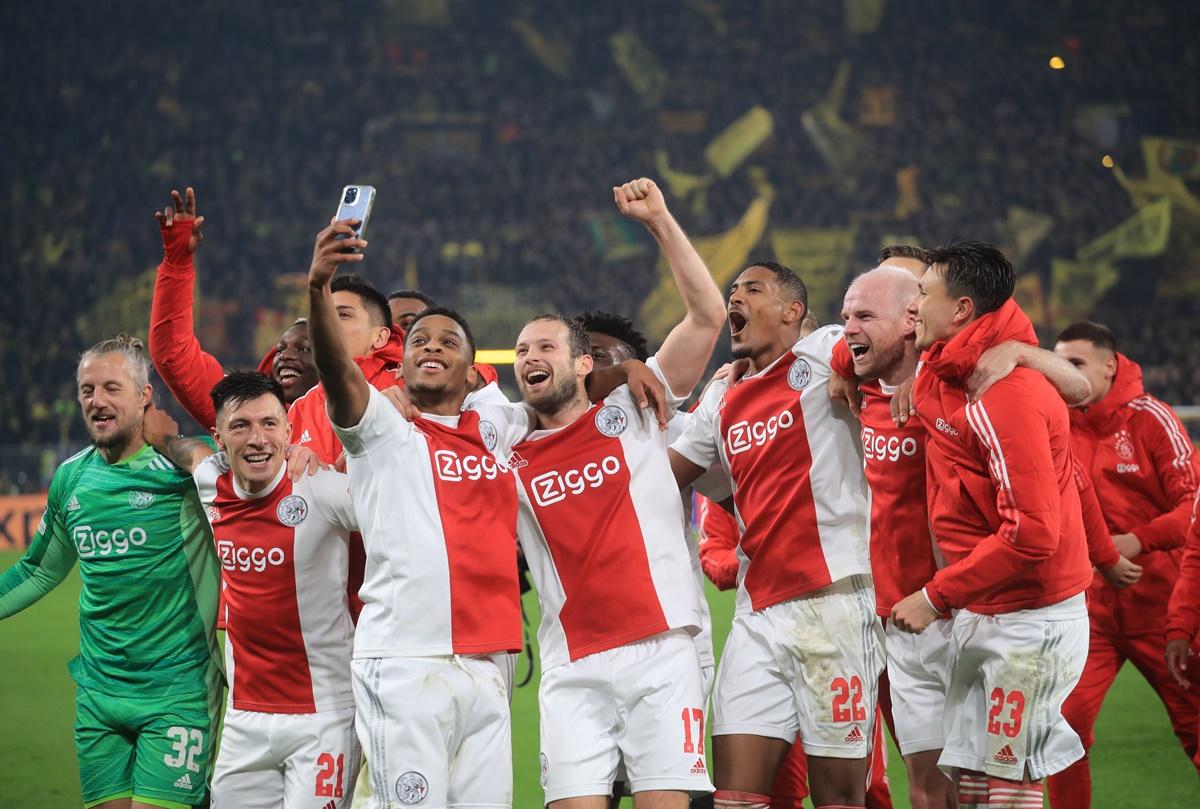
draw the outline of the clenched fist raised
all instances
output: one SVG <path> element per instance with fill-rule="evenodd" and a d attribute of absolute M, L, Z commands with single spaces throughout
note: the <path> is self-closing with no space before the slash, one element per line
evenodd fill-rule
<path fill-rule="evenodd" d="M 670 216 L 663 194 L 654 181 L 643 177 L 613 188 L 614 199 L 619 210 L 624 216 L 649 226 L 666 219 Z"/>

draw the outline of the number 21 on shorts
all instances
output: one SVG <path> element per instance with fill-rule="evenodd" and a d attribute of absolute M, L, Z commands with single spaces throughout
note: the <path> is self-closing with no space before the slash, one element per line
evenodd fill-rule
<path fill-rule="evenodd" d="M 331 753 L 325 752 L 318 757 L 317 762 L 318 769 L 315 786 L 315 797 L 343 798 L 344 753 L 337 756 L 336 760 Z"/>

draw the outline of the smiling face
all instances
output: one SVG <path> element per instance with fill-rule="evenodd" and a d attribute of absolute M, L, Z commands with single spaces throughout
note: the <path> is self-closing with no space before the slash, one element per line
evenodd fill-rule
<path fill-rule="evenodd" d="M 584 380 L 594 367 L 592 357 L 587 353 L 573 359 L 568 326 L 553 320 L 535 320 L 525 326 L 518 338 L 514 368 L 518 385 L 524 402 L 540 413 L 553 414 L 581 398 L 586 402 Z"/>
<path fill-rule="evenodd" d="M 861 379 L 886 378 L 896 371 L 905 359 L 908 341 L 914 337 L 915 317 L 907 308 L 918 292 L 917 280 L 906 270 L 894 267 L 883 267 L 864 274 L 852 283 L 845 297 L 842 314 L 845 325 L 845 338 L 852 354 L 856 375 Z"/>
<path fill-rule="evenodd" d="M 237 482 L 246 491 L 257 492 L 273 481 L 286 461 L 284 452 L 290 436 L 290 426 L 283 406 L 274 394 L 264 394 L 247 400 L 230 399 L 225 402 L 218 413 L 214 432 L 218 446 L 224 451 Z"/>
<path fill-rule="evenodd" d="M 429 315 L 413 323 L 406 337 L 403 370 L 406 389 L 419 408 L 427 409 L 448 399 L 458 399 L 460 405 L 468 390 L 468 379 L 473 358 L 471 347 L 464 330 L 454 319 L 441 315 Z"/>
<path fill-rule="evenodd" d="M 102 450 L 113 450 L 128 446 L 140 436 L 144 411 L 151 401 L 151 385 L 138 385 L 131 373 L 128 360 L 121 353 L 107 353 L 86 358 L 80 363 L 77 373 L 77 394 L 88 433 L 93 443 Z"/>
<path fill-rule="evenodd" d="M 941 268 L 937 265 L 931 265 L 921 278 L 916 310 L 916 348 L 925 351 L 939 341 L 951 338 L 969 322 L 973 306 L 970 298 L 964 297 L 955 298 L 950 295 L 945 284 Z"/>
<path fill-rule="evenodd" d="M 307 323 L 297 323 L 284 332 L 276 346 L 271 368 L 271 375 L 283 388 L 286 400 L 290 404 L 302 396 L 318 383 L 318 373 L 308 337 Z"/>
<path fill-rule="evenodd" d="M 766 267 L 752 266 L 742 272 L 730 287 L 727 308 L 733 358 L 750 358 L 771 360 L 799 337 L 799 328 L 806 312 L 804 304 L 791 298 L 777 282 L 775 273 Z"/>

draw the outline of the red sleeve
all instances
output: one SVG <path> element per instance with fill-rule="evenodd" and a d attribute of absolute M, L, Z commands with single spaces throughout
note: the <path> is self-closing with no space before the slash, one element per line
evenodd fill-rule
<path fill-rule="evenodd" d="M 477 372 L 486 384 L 498 382 L 498 374 L 495 368 L 491 365 L 479 363 L 475 363 L 473 367 L 475 368 Z"/>
<path fill-rule="evenodd" d="M 833 347 L 831 361 L 831 368 L 834 373 L 843 378 L 849 380 L 854 380 L 856 376 L 853 365 L 853 360 L 852 355 L 846 342 L 844 337 L 836 342 Z"/>
<path fill-rule="evenodd" d="M 1183 545 L 1191 517 L 1192 505 L 1197 489 L 1197 467 L 1194 449 L 1181 423 L 1167 405 L 1148 396 L 1132 401 L 1129 406 L 1141 411 L 1136 423 L 1139 437 L 1148 448 L 1157 473 L 1167 496 L 1175 505 L 1171 510 L 1140 526 L 1132 528 L 1130 532 L 1137 536 L 1145 551 L 1169 550 Z"/>
<path fill-rule="evenodd" d="M 974 603 L 995 592 L 1054 554 L 1060 539 L 1061 490 L 1053 465 L 1048 426 L 1041 408 L 1012 383 L 994 385 L 982 399 L 965 407 L 967 422 L 985 454 L 996 495 L 996 508 L 1001 522 L 997 531 L 979 542 L 968 556 L 938 571 L 925 590 L 934 607 L 940 612 Z"/>
<path fill-rule="evenodd" d="M 1200 512 L 1200 493 L 1194 502 L 1190 529 L 1187 536 L 1180 567 L 1180 573 L 1169 602 L 1166 640 L 1181 638 L 1191 642 L 1195 639 L 1200 628 Z"/>
<path fill-rule="evenodd" d="M 194 333 L 193 308 L 194 264 L 185 247 L 191 231 L 183 227 L 162 228 L 164 244 L 164 260 L 158 267 L 153 294 L 149 333 L 149 350 L 156 370 L 180 405 L 205 429 L 211 429 L 215 423 L 215 412 L 209 395 L 213 386 L 224 377 L 224 369 L 213 356 L 203 351 Z"/>
<path fill-rule="evenodd" d="M 1091 481 L 1077 460 L 1073 459 L 1073 469 L 1076 486 L 1079 492 L 1085 533 L 1088 546 L 1088 555 L 1091 562 L 1096 568 L 1109 568 L 1119 561 L 1120 555 L 1112 539 Z"/>
<path fill-rule="evenodd" d="M 740 564 L 735 552 L 738 542 L 738 533 L 736 521 L 728 512 L 707 498 L 697 495 L 701 510 L 699 554 L 703 571 L 719 590 L 728 590 L 736 587 Z"/>

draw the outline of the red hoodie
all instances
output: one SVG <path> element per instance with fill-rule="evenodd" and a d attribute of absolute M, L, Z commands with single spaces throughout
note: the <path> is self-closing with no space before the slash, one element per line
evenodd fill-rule
<path fill-rule="evenodd" d="M 224 377 L 225 371 L 217 359 L 203 350 L 195 334 L 193 317 L 195 273 L 193 257 L 187 250 L 191 227 L 161 227 L 165 256 L 157 270 L 153 295 L 148 341 L 150 354 L 157 372 L 180 405 L 206 432 L 215 426 L 215 412 L 210 396 L 211 388 Z M 259 369 L 266 365 L 266 373 L 270 374 L 270 363 L 274 353 L 273 349 L 260 364 Z"/>
<path fill-rule="evenodd" d="M 947 563 L 924 588 L 935 609 L 966 608 L 981 614 L 1000 614 L 1052 605 L 1083 592 L 1092 578 L 1071 449 L 1069 419 L 1065 402 L 1042 374 L 1021 367 L 993 385 L 978 402 L 967 406 L 965 384 L 983 351 L 1009 339 L 1037 345 L 1032 324 L 1012 298 L 999 309 L 979 318 L 950 340 L 937 343 L 926 352 L 914 386 L 917 412 L 927 431 L 929 513 L 933 531 Z"/>
<path fill-rule="evenodd" d="M 1091 614 L 1122 634 L 1162 631 L 1166 605 L 1178 576 L 1181 550 L 1188 528 L 1200 473 L 1193 447 L 1181 423 L 1166 404 L 1145 393 L 1140 366 L 1117 353 L 1117 372 L 1111 388 L 1102 400 L 1084 409 L 1071 410 L 1071 445 L 1076 456 L 1094 483 L 1110 533 L 1134 533 L 1145 550 L 1136 560 L 1145 570 L 1139 583 L 1119 591 L 1097 576 L 1089 591 Z"/>
<path fill-rule="evenodd" d="M 1200 630 L 1200 492 L 1193 505 L 1190 529 L 1188 533 L 1181 563 L 1178 581 L 1170 598 L 1166 637 L 1167 641 L 1178 638 L 1186 640 L 1195 648 Z"/>

